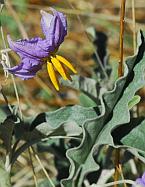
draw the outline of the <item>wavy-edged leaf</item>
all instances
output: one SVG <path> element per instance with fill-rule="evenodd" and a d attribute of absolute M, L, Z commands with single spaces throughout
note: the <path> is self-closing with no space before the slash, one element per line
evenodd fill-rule
<path fill-rule="evenodd" d="M 93 154 L 100 144 L 107 144 L 115 146 L 111 135 L 111 131 L 115 128 L 122 124 L 128 123 L 130 120 L 130 115 L 128 107 L 128 102 L 132 99 L 136 92 L 138 90 L 145 85 L 144 75 L 145 65 L 145 43 L 143 34 L 141 31 L 141 41 L 138 53 L 136 56 L 128 58 L 126 62 L 125 72 L 123 77 L 119 78 L 116 82 L 114 89 L 110 92 L 107 93 L 102 96 L 102 114 L 94 120 L 87 121 L 83 127 L 83 139 L 79 147 L 68 150 L 67 154 L 68 160 L 69 158 L 71 164 L 69 177 L 65 180 L 62 181 L 62 186 L 67 187 L 78 187 L 82 186 L 84 178 L 89 172 L 97 170 L 99 167 L 93 158 Z"/>
<path fill-rule="evenodd" d="M 88 108 L 76 105 L 77 106 L 74 106 L 64 107 L 55 111 L 51 112 L 42 113 L 32 119 L 27 119 L 27 123 L 22 124 L 18 124 L 16 128 L 15 129 L 15 133 L 17 136 L 17 138 L 22 138 L 26 140 L 32 141 L 33 140 L 42 139 L 51 136 L 80 136 L 81 133 L 82 135 L 82 130 L 81 126 L 88 120 L 93 119 L 97 116 L 97 112 L 95 108 L 90 107 Z"/>
<path fill-rule="evenodd" d="M 62 136 L 82 138 L 81 136 L 82 134 L 82 127 L 84 123 L 88 120 L 93 119 L 97 116 L 97 113 L 96 108 L 88 108 L 79 106 L 75 105 L 77 106 L 65 107 L 60 109 L 53 112 L 48 112 L 39 114 L 39 115 L 32 119 L 30 117 L 29 121 L 28 119 L 23 123 L 17 124 L 14 129 L 15 133 L 17 139 L 22 139 L 26 141 L 21 147 L 17 149 L 17 150 L 13 156 L 12 160 L 12 164 L 13 164 L 19 155 L 26 149 L 30 146 L 34 144 L 39 142 L 40 140 L 54 136 L 58 136 L 58 137 Z"/>

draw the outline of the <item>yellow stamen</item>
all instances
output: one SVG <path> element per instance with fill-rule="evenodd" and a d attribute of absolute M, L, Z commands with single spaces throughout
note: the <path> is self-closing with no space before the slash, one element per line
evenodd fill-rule
<path fill-rule="evenodd" d="M 58 59 L 57 59 L 53 57 L 51 57 L 51 61 L 56 69 L 60 74 L 64 80 L 67 80 L 68 79 L 62 66 Z"/>
<path fill-rule="evenodd" d="M 56 58 L 61 62 L 66 65 L 69 69 L 73 71 L 73 73 L 77 73 L 77 72 L 74 68 L 71 63 L 66 60 L 65 58 L 59 55 L 56 55 Z"/>
<path fill-rule="evenodd" d="M 47 67 L 48 73 L 53 84 L 57 91 L 58 90 L 59 90 L 58 80 L 57 80 L 54 69 L 53 70 L 53 66 L 52 63 L 48 62 L 47 63 Z"/>

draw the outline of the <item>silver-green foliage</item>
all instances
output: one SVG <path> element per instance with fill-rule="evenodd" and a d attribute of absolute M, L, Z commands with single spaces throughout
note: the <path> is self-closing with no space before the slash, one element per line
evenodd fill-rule
<path fill-rule="evenodd" d="M 99 145 L 106 144 L 116 147 L 113 140 L 111 133 L 114 129 L 124 124 L 129 123 L 130 119 L 130 113 L 128 105 L 138 90 L 145 85 L 144 73 L 145 67 L 145 40 L 144 35 L 141 31 L 141 41 L 137 55 L 134 56 L 127 59 L 125 69 L 124 76 L 118 79 L 113 90 L 109 92 L 104 94 L 101 101 L 102 105 L 102 111 L 101 115 L 92 120 L 86 122 L 83 127 L 83 138 L 81 143 L 79 147 L 74 148 L 67 151 L 67 156 L 71 164 L 69 177 L 65 180 L 62 181 L 62 186 L 67 187 L 80 187 L 82 184 L 85 177 L 88 173 L 99 169 L 99 165 L 95 161 L 93 158 L 94 151 L 96 151 Z M 126 145 L 130 145 L 129 140 L 127 136 L 128 141 L 122 140 L 122 142 L 126 142 Z M 131 144 L 133 147 L 135 146 Z M 141 147 L 137 147 L 138 149 Z M 132 137 L 132 132 L 131 135 Z"/>
<path fill-rule="evenodd" d="M 131 123 L 130 110 L 133 106 L 139 102 L 140 98 L 135 96 L 136 92 L 145 85 L 144 73 L 145 67 L 145 38 L 142 32 L 140 34 L 140 40 L 137 54 L 134 56 L 127 59 L 125 65 L 124 76 L 118 79 L 116 82 L 113 90 L 103 94 L 99 102 L 96 90 L 96 83 L 90 79 L 79 79 L 80 83 L 76 85 L 78 90 L 80 86 L 83 92 L 99 106 L 93 107 L 71 106 L 62 108 L 56 111 L 42 113 L 29 119 L 26 118 L 22 121 L 19 117 L 12 114 L 7 116 L 3 110 L 1 111 L 0 122 L 1 122 L 0 129 L 0 134 L 6 148 L 7 155 L 10 155 L 9 164 L 12 165 L 20 154 L 30 146 L 41 140 L 52 137 L 59 137 L 76 138 L 81 142 L 79 146 L 69 149 L 66 154 L 70 162 L 70 172 L 69 177 L 61 182 L 62 187 L 81 187 L 85 177 L 90 172 L 98 170 L 100 166 L 94 161 L 93 154 L 98 150 L 98 146 L 106 144 L 115 147 L 128 147 L 132 150 L 136 149 L 138 153 L 141 151 L 145 152 L 144 146 L 142 142 L 144 141 L 145 124 L 144 119 L 138 122 L 135 126 Z M 121 137 L 112 132 L 124 126 L 126 127 L 126 132 Z M 15 144 L 19 140 L 23 140 L 26 142 L 17 149 L 12 151 L 12 143 Z M 7 169 L 4 165 L 0 164 L 0 168 L 4 168 L 0 171 L 0 175 L 7 171 Z M 15 138 L 13 138 L 16 142 L 12 142 L 12 135 Z M 127 128 L 131 126 L 131 130 L 127 129 Z M 140 154 L 134 153 L 136 156 Z M 1 179 L 0 184 L 3 182 Z"/>

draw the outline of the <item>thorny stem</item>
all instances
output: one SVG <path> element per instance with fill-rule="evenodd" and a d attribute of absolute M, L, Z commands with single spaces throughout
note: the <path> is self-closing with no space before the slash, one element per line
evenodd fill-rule
<path fill-rule="evenodd" d="M 123 46 L 124 38 L 124 30 L 125 14 L 125 6 L 126 0 L 121 0 L 121 5 L 120 20 L 120 60 L 118 68 L 118 77 L 124 76 L 123 75 L 123 71 L 124 73 L 123 66 L 123 54 L 124 50 Z M 115 182 L 118 181 L 120 173 L 122 172 L 122 169 L 119 168 L 121 168 L 120 161 L 120 151 L 119 149 L 115 149 L 115 169 L 114 180 Z M 118 187 L 118 184 L 114 184 L 114 187 Z M 124 182 L 124 187 L 126 187 L 126 185 Z"/>

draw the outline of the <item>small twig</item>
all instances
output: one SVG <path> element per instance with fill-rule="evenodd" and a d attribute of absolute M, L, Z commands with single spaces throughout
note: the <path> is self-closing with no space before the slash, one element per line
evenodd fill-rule
<path fill-rule="evenodd" d="M 36 187 L 38 186 L 38 184 L 35 171 L 32 158 L 31 151 L 31 150 L 29 146 L 28 151 L 30 159 L 31 166 L 32 168 L 34 181 Z"/>
<path fill-rule="evenodd" d="M 120 20 L 120 60 L 118 68 L 118 77 L 124 76 L 123 75 L 124 70 L 123 67 L 124 69 L 123 64 L 123 56 L 124 50 L 123 46 L 124 38 L 124 30 L 125 14 L 125 6 L 126 0 L 121 0 L 121 5 Z M 120 163 L 120 149 L 115 149 L 115 169 L 114 180 L 115 182 L 118 181 L 120 173 L 123 170 L 122 169 Z M 118 187 L 118 185 L 116 184 L 114 184 L 114 187 Z M 126 187 L 125 183 L 124 182 L 124 187 Z M 120 172 L 120 167 L 121 169 L 121 170 Z"/>
<path fill-rule="evenodd" d="M 12 156 L 11 161 L 11 165 L 13 165 L 19 156 L 27 149 L 34 144 L 39 143 L 37 142 L 41 141 L 41 139 L 38 139 L 34 140 L 30 142 L 26 142 L 18 148 L 17 147 L 17 151 L 16 149 Z"/>
<path fill-rule="evenodd" d="M 137 43 L 136 38 L 136 23 L 135 10 L 135 0 L 132 0 L 132 22 L 133 36 L 133 45 L 134 55 L 136 52 L 136 41 Z M 139 105 L 137 105 L 136 108 L 136 115 L 139 116 Z"/>
<path fill-rule="evenodd" d="M 5 167 L 8 172 L 10 172 L 11 168 L 11 162 L 10 164 L 11 159 L 12 151 L 11 149 L 10 152 L 6 153 L 6 158 Z M 17 100 L 17 102 L 19 107 L 21 118 L 22 116 L 22 114 L 20 106 L 19 98 L 18 94 L 17 89 L 14 78 L 15 77 L 11 76 L 13 83 L 14 88 Z M 7 49 L 5 40 L 4 35 L 2 24 L 0 22 L 0 29 L 2 40 L 2 42 L 4 49 Z M 1 94 L 2 94 L 5 101 L 11 112 L 13 112 L 13 111 L 10 105 L 9 104 L 8 100 L 4 93 L 2 89 L 2 86 L 1 89 Z M 10 66 L 9 60 L 9 57 L 7 51 L 6 54 L 6 58 Z M 4 6 L 2 5 L 1 4 L 0 15 L 2 12 L 2 10 Z"/>
<path fill-rule="evenodd" d="M 55 186 L 53 182 L 48 174 L 48 173 L 44 167 L 41 161 L 36 153 L 32 147 L 30 147 L 30 149 L 33 153 L 35 157 L 42 169 L 45 175 L 49 181 L 52 187 L 56 187 Z"/>
<path fill-rule="evenodd" d="M 20 105 L 20 101 L 17 88 L 13 75 L 11 75 L 11 77 L 13 84 L 16 97 L 19 108 L 21 119 L 23 115 L 22 114 L 21 106 Z M 4 49 L 7 49 L 5 40 L 4 35 L 3 29 L 1 25 L 0 27 L 1 35 Z M 6 54 L 9 65 L 10 67 L 10 62 L 8 53 L 6 51 Z"/>
<path fill-rule="evenodd" d="M 134 55 L 136 51 L 136 24 L 135 11 L 135 0 L 132 0 L 132 20 L 133 34 L 133 43 Z"/>
<path fill-rule="evenodd" d="M 26 142 L 22 145 L 16 150 L 15 151 L 13 155 L 12 156 L 11 161 L 11 165 L 13 165 L 19 156 L 20 155 L 27 149 L 31 146 L 39 142 L 40 141 L 46 140 L 45 139 L 45 138 L 43 139 L 39 138 L 41 139 L 37 139 L 30 141 Z M 72 137 L 68 137 L 71 138 L 79 140 L 79 138 Z M 63 136 L 61 137 L 57 137 L 60 138 L 67 138 Z M 46 138 L 47 140 L 48 138 L 49 137 Z M 53 138 L 52 136 L 51 138 Z M 56 138 L 55 136 L 54 138 Z"/>
<path fill-rule="evenodd" d="M 124 181 L 124 177 L 121 164 L 119 166 L 119 171 L 123 181 Z M 123 183 L 124 187 L 128 187 L 127 186 L 125 182 Z"/>
<path fill-rule="evenodd" d="M 124 33 L 124 29 L 125 15 L 125 6 L 126 0 L 121 0 L 121 6 L 120 21 L 120 60 L 118 70 L 118 75 L 119 77 L 123 76 L 123 70 L 124 72 L 123 67 L 123 57 L 124 47 L 123 49 L 124 45 L 123 47 Z"/>
<path fill-rule="evenodd" d="M 114 178 L 114 182 L 118 181 L 120 173 L 119 171 L 120 161 L 120 149 L 115 149 L 115 169 Z M 114 187 L 118 187 L 118 186 L 115 182 Z"/>

